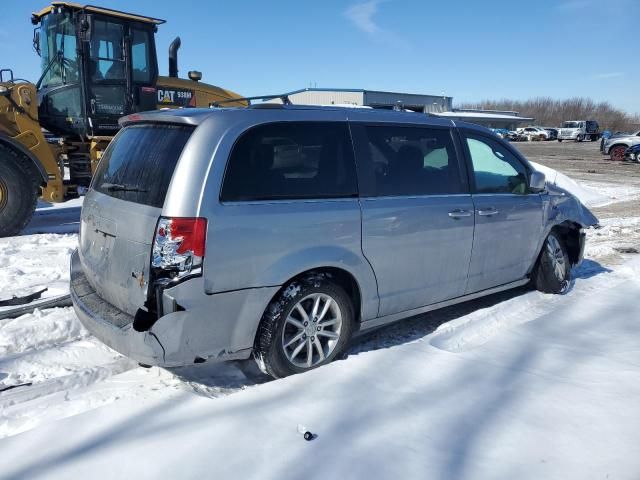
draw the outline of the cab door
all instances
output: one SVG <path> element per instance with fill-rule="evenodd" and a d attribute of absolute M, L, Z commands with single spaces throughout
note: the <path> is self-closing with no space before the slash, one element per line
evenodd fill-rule
<path fill-rule="evenodd" d="M 115 22 L 110 19 L 96 16 L 92 20 L 90 39 L 88 43 L 87 62 L 87 109 L 91 131 L 95 135 L 114 135 L 118 129 L 118 118 L 131 113 L 129 90 L 130 92 L 129 71 L 126 60 L 128 56 L 125 43 L 126 25 L 120 22 Z"/>
<path fill-rule="evenodd" d="M 526 276 L 534 258 L 539 240 L 543 230 L 543 209 L 541 193 L 529 193 L 529 168 L 503 141 L 471 131 L 462 130 L 464 145 L 469 161 L 470 179 L 474 209 L 475 227 L 472 252 L 466 293 L 472 293 L 520 280 Z"/>

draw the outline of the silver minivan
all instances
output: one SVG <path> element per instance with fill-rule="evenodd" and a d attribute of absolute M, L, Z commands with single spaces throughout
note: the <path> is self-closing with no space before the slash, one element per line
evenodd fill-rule
<path fill-rule="evenodd" d="M 560 293 L 566 289 L 572 267 L 582 260 L 585 229 L 598 221 L 574 196 L 550 184 L 516 150 L 483 127 L 413 113 L 358 109 L 265 104 L 241 109 L 174 110 L 131 115 L 120 120 L 123 127 L 102 157 L 82 209 L 79 245 L 71 260 L 71 291 L 75 310 L 86 328 L 110 347 L 143 364 L 168 366 L 253 357 L 264 372 L 278 378 L 320 366 L 345 353 L 352 335 L 417 314 L 530 283 L 543 292 Z"/>

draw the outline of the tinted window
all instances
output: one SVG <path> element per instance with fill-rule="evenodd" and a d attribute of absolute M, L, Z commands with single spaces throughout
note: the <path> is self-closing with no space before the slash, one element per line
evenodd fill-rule
<path fill-rule="evenodd" d="M 194 128 L 163 125 L 141 125 L 127 127 L 118 134 L 108 147 L 98 166 L 92 185 L 95 190 L 113 197 L 137 203 L 158 207 L 163 206 L 167 190 L 179 157 Z"/>
<path fill-rule="evenodd" d="M 363 175 L 368 179 L 363 196 L 391 196 L 453 194 L 462 192 L 453 142 L 449 130 L 418 127 L 386 126 L 365 126 L 366 147 L 362 153 L 369 158 L 363 159 L 363 167 L 373 171 L 373 175 Z"/>
<path fill-rule="evenodd" d="M 133 81 L 136 82 L 147 83 L 151 82 L 151 71 L 149 49 L 150 45 L 148 32 L 135 29 L 133 29 L 131 52 L 132 50 L 132 59 Z"/>
<path fill-rule="evenodd" d="M 468 134 L 466 140 L 471 157 L 474 171 L 475 189 L 476 193 L 512 193 L 523 194 L 527 192 L 527 173 L 523 164 L 499 142 L 484 137 Z"/>
<path fill-rule="evenodd" d="M 223 201 L 320 198 L 342 197 L 353 196 L 357 194 L 355 167 L 351 142 L 347 126 L 343 123 L 286 122 L 263 125 L 253 128 L 241 136 L 234 147 L 230 156 L 221 195 Z"/>
<path fill-rule="evenodd" d="M 90 70 L 93 80 L 123 80 L 125 72 L 124 67 L 124 59 L 122 46 L 123 42 L 123 29 L 122 25 L 104 21 L 95 21 L 94 23 L 90 46 L 91 54 Z"/>

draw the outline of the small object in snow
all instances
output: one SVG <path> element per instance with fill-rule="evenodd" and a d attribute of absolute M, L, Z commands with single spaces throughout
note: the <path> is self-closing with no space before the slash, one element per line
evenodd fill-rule
<path fill-rule="evenodd" d="M 32 382 L 26 382 L 26 383 L 10 385 L 6 386 L 0 386 L 0 392 L 2 392 L 16 388 L 27 386 L 31 386 L 32 384 Z"/>
<path fill-rule="evenodd" d="M 310 441 L 316 438 L 317 436 L 318 435 L 314 434 L 307 429 L 308 428 L 303 425 L 299 424 L 297 428 L 298 433 L 300 433 L 306 441 Z"/>
<path fill-rule="evenodd" d="M 620 253 L 632 254 L 636 254 L 640 253 L 639 250 L 633 247 L 614 247 L 614 250 L 618 251 Z"/>
<path fill-rule="evenodd" d="M 9 306 L 24 305 L 29 303 L 34 300 L 39 299 L 44 292 L 48 290 L 48 288 L 43 289 L 27 295 L 19 297 L 15 296 L 9 299 L 0 300 L 0 306 Z"/>

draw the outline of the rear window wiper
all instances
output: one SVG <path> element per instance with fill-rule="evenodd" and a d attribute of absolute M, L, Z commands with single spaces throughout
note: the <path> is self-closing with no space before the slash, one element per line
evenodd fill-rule
<path fill-rule="evenodd" d="M 148 190 L 142 189 L 137 186 L 133 186 L 129 185 L 112 183 L 101 183 L 100 187 L 110 192 L 120 191 L 129 192 L 148 192 Z"/>

